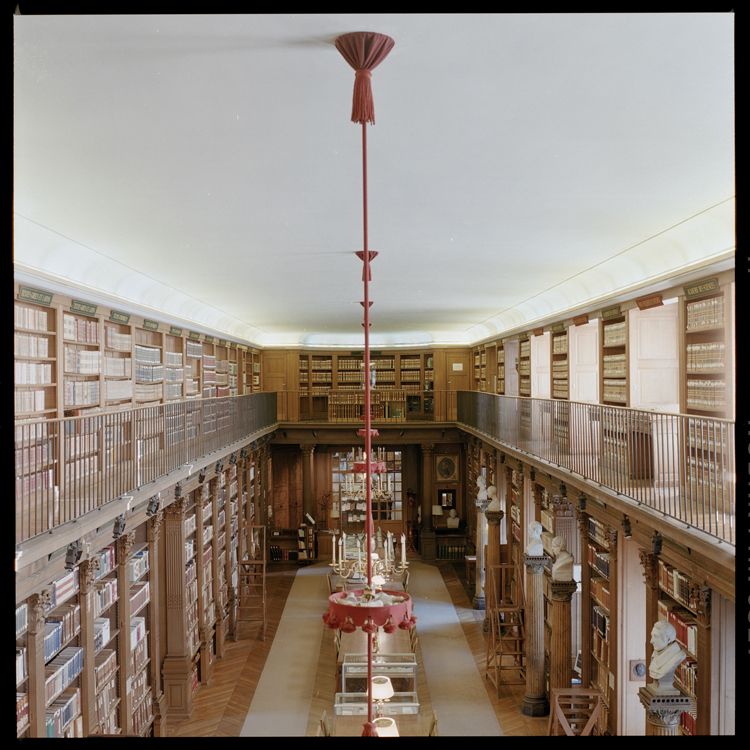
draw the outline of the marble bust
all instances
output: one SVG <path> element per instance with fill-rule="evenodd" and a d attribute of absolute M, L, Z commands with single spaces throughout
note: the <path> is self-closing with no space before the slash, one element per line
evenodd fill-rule
<path fill-rule="evenodd" d="M 477 477 L 476 483 L 478 488 L 477 498 L 477 502 L 483 502 L 487 500 L 488 494 L 486 488 L 486 479 L 481 475 Z"/>
<path fill-rule="evenodd" d="M 567 543 L 565 537 L 556 536 L 552 541 L 552 551 L 555 556 L 555 560 L 551 570 L 551 576 L 553 581 L 564 581 L 568 582 L 573 580 L 573 569 L 574 559 L 572 554 L 567 551 Z"/>
<path fill-rule="evenodd" d="M 666 694 L 678 694 L 679 692 L 673 685 L 675 669 L 685 659 L 686 654 L 676 641 L 676 632 L 674 626 L 665 621 L 657 621 L 653 627 L 650 641 L 654 649 L 649 668 L 649 674 L 655 681 L 649 686 L 652 692 Z"/>
<path fill-rule="evenodd" d="M 458 528 L 460 520 L 455 509 L 450 509 L 449 513 L 449 517 L 447 519 L 447 528 Z"/>
<path fill-rule="evenodd" d="M 541 523 L 536 521 L 531 521 L 528 526 L 529 542 L 525 549 L 526 556 L 535 557 L 543 556 L 545 553 L 541 539 L 541 536 L 543 528 Z"/>
<path fill-rule="evenodd" d="M 487 494 L 490 501 L 489 505 L 487 510 L 492 511 L 502 511 L 502 506 L 497 495 L 497 488 L 492 484 L 487 490 Z"/>

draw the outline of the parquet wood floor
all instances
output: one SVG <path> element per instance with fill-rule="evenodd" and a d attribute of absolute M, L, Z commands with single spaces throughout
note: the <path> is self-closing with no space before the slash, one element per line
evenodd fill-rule
<path fill-rule="evenodd" d="M 188 719 L 167 719 L 168 736 L 239 736 L 266 661 L 298 567 L 295 563 L 279 563 L 269 567 L 267 579 L 268 622 L 265 642 L 259 639 L 260 628 L 244 627 L 239 640 L 235 642 L 230 638 L 226 645 L 224 656 L 215 660 L 209 684 L 201 686 L 195 695 L 193 715 Z M 543 736 L 547 733 L 548 717 L 535 718 L 524 716 L 519 709 L 525 690 L 524 685 L 501 686 L 499 698 L 491 681 L 485 677 L 486 636 L 483 632 L 484 611 L 473 610 L 465 585 L 450 562 L 438 562 L 438 567 L 448 590 L 460 622 L 502 730 L 505 736 Z M 322 712 L 332 710 L 336 685 L 333 634 L 321 623 L 324 630 L 306 735 L 315 737 Z M 417 652 L 419 666 L 418 691 L 425 731 L 432 712 L 429 690 L 423 671 L 421 653 L 418 645 Z"/>

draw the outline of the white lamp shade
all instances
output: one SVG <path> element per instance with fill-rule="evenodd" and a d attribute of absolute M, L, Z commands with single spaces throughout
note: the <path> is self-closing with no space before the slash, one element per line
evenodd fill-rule
<path fill-rule="evenodd" d="M 390 717 L 380 717 L 373 720 L 375 724 L 377 733 L 379 737 L 388 737 L 390 736 L 395 737 L 399 736 L 398 730 L 395 721 Z"/>
<path fill-rule="evenodd" d="M 333 509 L 329 511 L 329 517 L 332 518 L 339 518 L 340 516 L 340 511 L 337 509 Z"/>
<path fill-rule="evenodd" d="M 433 505 L 432 508 L 432 515 L 438 516 L 443 515 L 443 509 L 441 505 Z"/>
<path fill-rule="evenodd" d="M 385 583 L 385 579 L 381 576 L 380 575 L 376 575 L 372 577 L 372 583 L 376 586 L 382 587 Z"/>
<path fill-rule="evenodd" d="M 387 700 L 393 696 L 394 692 L 390 678 L 383 676 L 376 676 L 372 678 L 372 699 L 378 701 Z"/>

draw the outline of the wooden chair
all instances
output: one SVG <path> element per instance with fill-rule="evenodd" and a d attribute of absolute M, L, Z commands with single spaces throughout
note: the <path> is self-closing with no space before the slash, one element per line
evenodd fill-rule
<path fill-rule="evenodd" d="M 329 570 L 326 575 L 327 579 L 328 588 L 329 592 L 329 596 L 333 594 L 334 590 L 331 572 Z"/>
<path fill-rule="evenodd" d="M 428 732 L 428 736 L 438 736 L 437 725 L 437 716 L 434 710 L 433 713 Z"/>
<path fill-rule="evenodd" d="M 551 692 L 550 717 L 547 736 L 586 736 L 590 735 L 601 714 L 601 695 L 599 691 L 581 687 L 553 688 Z"/>
<path fill-rule="evenodd" d="M 320 727 L 324 736 L 331 736 L 330 725 L 327 717 L 327 713 L 328 712 L 324 711 L 320 720 Z"/>
<path fill-rule="evenodd" d="M 416 626 L 409 631 L 410 644 L 411 652 L 416 653 L 418 642 L 418 636 L 416 630 Z"/>
<path fill-rule="evenodd" d="M 405 570 L 402 576 L 402 583 L 404 590 L 404 592 L 408 594 L 408 586 L 409 576 L 410 574 L 408 569 L 406 570 Z"/>

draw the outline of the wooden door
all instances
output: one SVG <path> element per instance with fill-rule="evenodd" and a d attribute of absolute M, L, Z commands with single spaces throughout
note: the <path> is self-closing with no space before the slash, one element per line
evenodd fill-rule
<path fill-rule="evenodd" d="M 448 401 L 446 411 L 446 420 L 453 420 L 457 419 L 456 402 L 455 396 L 451 392 L 471 390 L 472 376 L 472 358 L 471 349 L 461 351 L 447 351 L 446 356 L 446 385 L 448 393 Z"/>
<path fill-rule="evenodd" d="M 263 358 L 263 377 L 264 391 L 271 392 L 277 392 L 277 412 L 279 421 L 293 421 L 297 419 L 298 402 L 297 393 L 288 393 L 289 382 L 288 371 L 288 356 L 287 352 L 275 353 L 268 352 Z"/>

